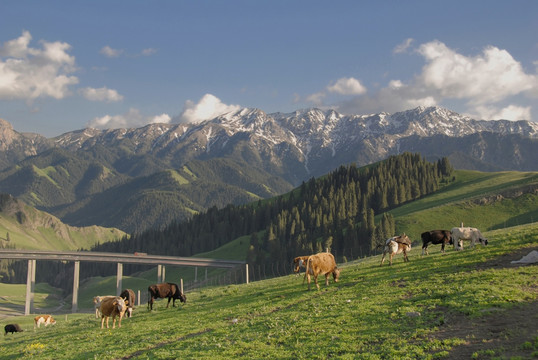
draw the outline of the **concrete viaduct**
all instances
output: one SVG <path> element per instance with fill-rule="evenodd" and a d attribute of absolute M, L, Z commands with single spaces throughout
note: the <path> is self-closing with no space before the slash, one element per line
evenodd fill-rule
<path fill-rule="evenodd" d="M 119 295 L 122 290 L 123 264 L 136 264 L 157 265 L 157 282 L 164 282 L 165 265 L 178 266 L 212 267 L 221 268 L 234 268 L 240 266 L 246 266 L 246 283 L 249 283 L 248 266 L 244 261 L 235 261 L 203 258 L 181 257 L 151 255 L 144 253 L 136 253 L 132 254 L 78 251 L 46 251 L 32 250 L 0 249 L 0 259 L 5 259 L 28 260 L 28 266 L 25 309 L 25 315 L 30 315 L 33 311 L 33 304 L 35 285 L 36 260 L 59 261 L 74 261 L 74 268 L 72 306 L 72 312 L 75 313 L 78 309 L 78 295 L 79 283 L 80 261 L 87 262 L 117 263 L 116 295 Z"/>

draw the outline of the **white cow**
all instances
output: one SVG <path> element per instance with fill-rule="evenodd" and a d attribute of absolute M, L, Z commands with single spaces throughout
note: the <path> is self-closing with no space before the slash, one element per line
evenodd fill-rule
<path fill-rule="evenodd" d="M 455 251 L 456 250 L 463 250 L 463 240 L 471 240 L 471 247 L 474 247 L 477 242 L 479 242 L 483 245 L 487 245 L 488 241 L 481 233 L 478 229 L 469 227 L 454 227 L 451 231 L 452 235 L 451 235 Z"/>

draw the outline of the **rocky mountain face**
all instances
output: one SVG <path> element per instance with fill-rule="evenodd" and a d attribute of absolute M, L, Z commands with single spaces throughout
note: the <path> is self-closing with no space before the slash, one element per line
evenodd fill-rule
<path fill-rule="evenodd" d="M 354 163 L 363 166 L 405 151 L 418 152 L 429 160 L 447 156 L 454 167 L 487 171 L 511 170 L 538 171 L 538 123 L 526 121 L 486 121 L 474 120 L 440 107 L 418 108 L 392 114 L 344 115 L 331 110 L 310 109 L 287 113 L 266 113 L 257 109 L 244 109 L 197 124 L 152 124 L 141 128 L 104 130 L 87 129 L 70 132 L 51 139 L 34 134 L 18 134 L 6 121 L 0 121 L 0 192 L 8 192 L 33 205 L 68 219 L 76 225 L 88 225 L 81 214 L 93 214 L 92 222 L 105 222 L 94 214 L 107 213 L 110 220 L 111 203 L 121 203 L 123 212 L 133 214 L 124 208 L 126 202 L 135 207 L 156 207 L 146 194 L 158 191 L 161 204 L 165 192 L 182 195 L 166 206 L 182 207 L 182 212 L 168 212 L 167 221 L 172 215 L 181 217 L 211 206 L 224 206 L 230 201 L 238 203 L 276 195 L 298 186 L 301 182 L 327 173 L 344 164 Z M 141 230 L 122 218 L 122 230 Z M 131 196 L 142 189 L 142 183 L 145 196 L 137 200 Z M 166 213 L 164 209 L 153 214 L 155 222 Z M 177 171 L 176 175 L 170 176 L 169 169 Z"/>

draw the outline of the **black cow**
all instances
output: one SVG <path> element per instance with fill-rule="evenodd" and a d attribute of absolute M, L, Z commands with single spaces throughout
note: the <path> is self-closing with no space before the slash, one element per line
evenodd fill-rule
<path fill-rule="evenodd" d="M 134 308 L 135 299 L 135 295 L 133 290 L 131 289 L 124 289 L 119 296 L 128 301 L 127 306 L 127 317 L 132 317 L 132 312 Z"/>
<path fill-rule="evenodd" d="M 433 231 L 422 232 L 421 237 L 423 242 L 422 251 L 422 255 L 428 254 L 427 247 L 429 243 L 436 244 L 442 244 L 441 251 L 444 252 L 445 246 L 447 244 L 452 244 L 451 231 L 447 230 L 431 230 Z"/>
<path fill-rule="evenodd" d="M 163 283 L 159 284 L 153 284 L 148 287 L 148 309 L 152 310 L 154 299 L 161 298 L 168 298 L 167 308 L 169 307 L 169 303 L 173 298 L 173 307 L 175 307 L 175 300 L 178 299 L 185 304 L 186 300 L 186 297 L 181 291 L 177 284 L 171 283 Z"/>
<path fill-rule="evenodd" d="M 5 329 L 5 334 L 6 336 L 8 332 L 11 332 L 12 334 L 15 332 L 23 332 L 23 331 L 18 324 L 9 324 L 7 325 L 6 325 L 4 329 Z"/>

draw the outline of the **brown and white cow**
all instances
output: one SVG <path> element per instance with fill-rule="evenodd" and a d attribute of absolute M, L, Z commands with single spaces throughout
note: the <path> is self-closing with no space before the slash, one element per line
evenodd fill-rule
<path fill-rule="evenodd" d="M 386 255 L 389 254 L 390 256 L 390 265 L 392 265 L 393 256 L 398 254 L 403 253 L 404 258 L 404 262 L 410 261 L 407 256 L 407 252 L 411 250 L 411 242 L 408 236 L 404 234 L 392 237 L 386 240 L 385 244 L 382 258 L 380 266 L 382 266 L 384 262 Z"/>
<path fill-rule="evenodd" d="M 125 289 L 120 293 L 120 297 L 128 301 L 127 308 L 127 317 L 132 317 L 132 313 L 134 309 L 135 298 L 135 294 L 133 290 L 131 289 Z"/>
<path fill-rule="evenodd" d="M 474 247 L 477 242 L 479 242 L 483 245 L 488 245 L 488 239 L 484 238 L 480 231 L 476 228 L 468 227 L 454 227 L 451 231 L 452 235 L 452 239 L 455 250 L 463 250 L 463 240 L 471 240 L 471 247 Z"/>
<path fill-rule="evenodd" d="M 177 284 L 173 283 L 162 283 L 158 284 L 153 284 L 148 287 L 148 309 L 152 311 L 154 300 L 160 298 L 168 298 L 167 308 L 169 307 L 169 303 L 173 298 L 173 307 L 175 307 L 175 300 L 178 299 L 182 302 L 186 304 L 186 297 L 181 291 Z"/>
<path fill-rule="evenodd" d="M 128 301 L 118 296 L 119 297 L 114 297 L 102 299 L 99 310 L 101 314 L 101 329 L 103 328 L 104 322 L 106 317 L 106 327 L 109 328 L 109 318 L 112 317 L 113 319 L 113 330 L 115 327 L 116 321 L 116 317 L 119 317 L 118 327 L 121 327 L 121 321 L 126 311 L 127 307 Z"/>
<path fill-rule="evenodd" d="M 44 324 L 45 326 L 52 325 L 56 324 L 56 322 L 51 315 L 41 315 L 34 317 L 34 330 L 36 327 L 39 328 L 41 324 Z"/>
<path fill-rule="evenodd" d="M 294 260 L 294 270 L 293 270 L 298 276 L 301 268 L 306 268 L 306 263 L 310 255 L 306 255 L 308 256 L 303 256 L 295 257 Z"/>
<path fill-rule="evenodd" d="M 441 250 L 444 254 L 446 244 L 452 244 L 451 232 L 448 230 L 432 230 L 421 233 L 421 238 L 423 243 L 422 248 L 422 255 L 427 254 L 428 256 L 428 252 L 427 248 L 429 243 L 434 244 L 441 244 Z"/>
<path fill-rule="evenodd" d="M 318 290 L 320 289 L 317 279 L 319 275 L 324 275 L 326 280 L 325 282 L 327 287 L 329 284 L 329 275 L 332 274 L 335 282 L 337 282 L 340 274 L 340 269 L 338 269 L 333 255 L 331 253 L 323 252 L 313 255 L 309 256 L 306 262 L 305 278 L 307 279 L 308 283 L 308 290 L 310 290 L 311 274 L 314 278 L 314 281 Z"/>
<path fill-rule="evenodd" d="M 100 318 L 101 317 L 100 310 L 99 311 L 101 304 L 102 300 L 106 299 L 107 298 L 111 298 L 115 297 L 111 295 L 108 295 L 104 296 L 95 296 L 93 299 L 93 301 L 95 309 L 95 314 L 96 318 Z"/>

